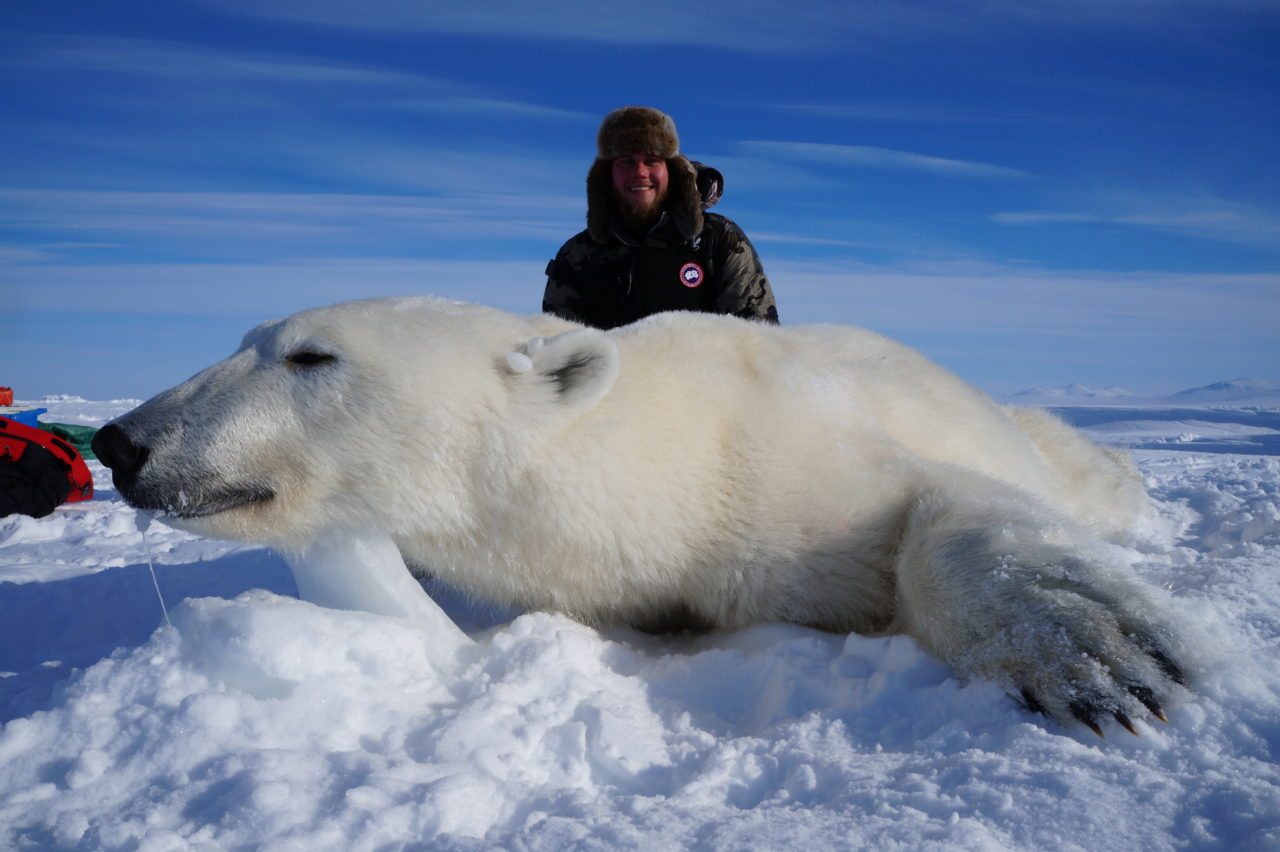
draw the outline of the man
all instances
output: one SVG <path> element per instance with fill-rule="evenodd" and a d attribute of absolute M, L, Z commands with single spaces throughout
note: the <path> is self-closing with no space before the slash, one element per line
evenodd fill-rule
<path fill-rule="evenodd" d="M 597 137 L 598 155 L 587 177 L 587 229 L 568 240 L 548 266 L 543 311 L 602 329 L 616 328 L 661 311 L 686 310 L 726 314 L 775 323 L 779 322 L 774 296 L 757 255 L 741 228 L 725 217 L 703 211 L 718 201 L 723 180 L 718 171 L 691 162 L 681 155 L 674 120 L 656 109 L 634 106 L 617 109 L 605 117 Z"/>

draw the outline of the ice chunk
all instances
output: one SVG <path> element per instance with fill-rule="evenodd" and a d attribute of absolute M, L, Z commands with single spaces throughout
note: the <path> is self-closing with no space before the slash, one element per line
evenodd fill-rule
<path fill-rule="evenodd" d="M 387 533 L 374 530 L 334 532 L 317 539 L 302 553 L 285 555 L 302 599 L 329 608 L 360 611 L 412 620 L 440 641 L 446 641 L 457 647 L 472 641 L 457 627 L 411 575 L 396 545 Z"/>

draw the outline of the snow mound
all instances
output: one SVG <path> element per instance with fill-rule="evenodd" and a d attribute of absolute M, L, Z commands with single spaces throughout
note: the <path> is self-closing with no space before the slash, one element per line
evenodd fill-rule
<path fill-rule="evenodd" d="M 852 837 L 910 840 L 926 824 L 952 838 L 1001 843 L 1009 837 L 976 815 L 992 804 L 1012 816 L 1013 792 L 980 787 L 944 794 L 935 779 L 939 757 L 1049 737 L 988 684 L 963 688 L 908 639 L 835 638 L 792 627 L 761 627 L 707 643 L 687 642 L 662 652 L 634 634 L 612 639 L 560 616 L 526 614 L 485 641 L 452 672 L 441 672 L 429 651 L 435 637 L 402 619 L 327 609 L 260 591 L 232 599 L 190 599 L 174 612 L 175 628 L 160 629 L 144 646 L 100 662 L 75 680 L 56 709 L 9 723 L 0 737 L 0 822 L 5 845 L 165 846 L 270 844 L 360 849 L 408 842 L 503 843 L 515 837 L 542 849 L 582 840 L 594 824 L 606 846 L 686 845 L 708 821 L 726 842 L 773 845 L 797 830 L 826 845 Z M 888 774 L 905 782 L 895 795 L 874 798 L 866 788 Z M 1017 759 L 1008 780 L 1015 789 L 1030 768 Z"/>
<path fill-rule="evenodd" d="M 1280 458 L 1268 456 L 1249 458 L 1230 458 L 1214 466 L 1217 476 L 1207 480 L 1202 474 L 1203 461 L 1192 465 L 1175 465 L 1153 490 L 1162 501 L 1186 505 L 1194 514 L 1195 520 L 1186 534 L 1189 544 L 1201 553 L 1217 557 L 1263 556 L 1280 547 L 1280 491 L 1276 484 L 1280 479 Z"/>

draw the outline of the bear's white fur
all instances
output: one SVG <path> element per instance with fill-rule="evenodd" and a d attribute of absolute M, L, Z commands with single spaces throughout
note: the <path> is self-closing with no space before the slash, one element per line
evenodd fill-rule
<path fill-rule="evenodd" d="M 780 327 L 693 313 L 665 314 L 607 333 L 546 316 L 520 317 L 480 306 L 422 298 L 369 300 L 310 310 L 252 330 L 237 353 L 114 422 L 112 439 L 141 451 L 142 466 L 128 472 L 111 460 L 121 492 L 136 506 L 165 510 L 201 532 L 297 550 L 325 530 L 373 526 L 388 529 L 408 560 L 475 595 L 506 604 L 558 610 L 589 622 L 660 626 L 672 619 L 729 629 L 769 620 L 838 631 L 909 633 L 963 674 L 996 678 L 1049 714 L 1090 723 L 1112 713 L 1124 723 L 1142 704 L 1155 713 L 1182 676 L 1174 660 L 1181 650 L 1149 593 L 1108 555 L 1102 541 L 1123 535 L 1147 501 L 1131 466 L 1044 413 L 1003 408 L 919 354 L 872 332 L 837 326 Z"/>

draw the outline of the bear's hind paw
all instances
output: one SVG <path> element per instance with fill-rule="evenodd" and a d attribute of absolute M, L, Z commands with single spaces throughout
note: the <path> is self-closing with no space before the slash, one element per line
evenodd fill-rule
<path fill-rule="evenodd" d="M 1188 678 L 1155 625 L 1139 625 L 1124 617 L 1117 619 L 1084 619 L 1067 626 L 1062 619 L 1051 625 L 1023 625 L 1021 629 L 1000 634 L 979 653 L 980 669 L 994 675 L 1002 669 L 1007 683 L 1012 682 L 1011 692 L 1027 709 L 1070 727 L 1077 722 L 1102 737 L 1104 724 L 1112 719 L 1135 736 L 1140 731 L 1134 720 L 1146 714 L 1166 724 L 1168 720 L 1164 707 L 1178 687 L 1186 687 Z"/>
<path fill-rule="evenodd" d="M 1091 657 L 1093 676 L 1084 681 L 1069 677 L 1064 679 L 1068 686 L 1056 688 L 1040 678 L 1035 685 L 1021 685 L 1017 691 L 1026 710 L 1057 720 L 1065 726 L 1077 721 L 1100 737 L 1105 735 L 1101 724 L 1109 717 L 1132 735 L 1140 735 L 1133 721 L 1135 710 L 1140 714 L 1143 709 L 1158 721 L 1167 724 L 1168 719 L 1163 706 L 1167 698 L 1162 698 L 1155 688 L 1137 680 L 1116 678 L 1110 675 L 1110 669 Z M 1185 687 L 1185 678 L 1180 667 L 1162 653 L 1163 663 L 1150 652 L 1160 671 L 1171 682 Z"/>

